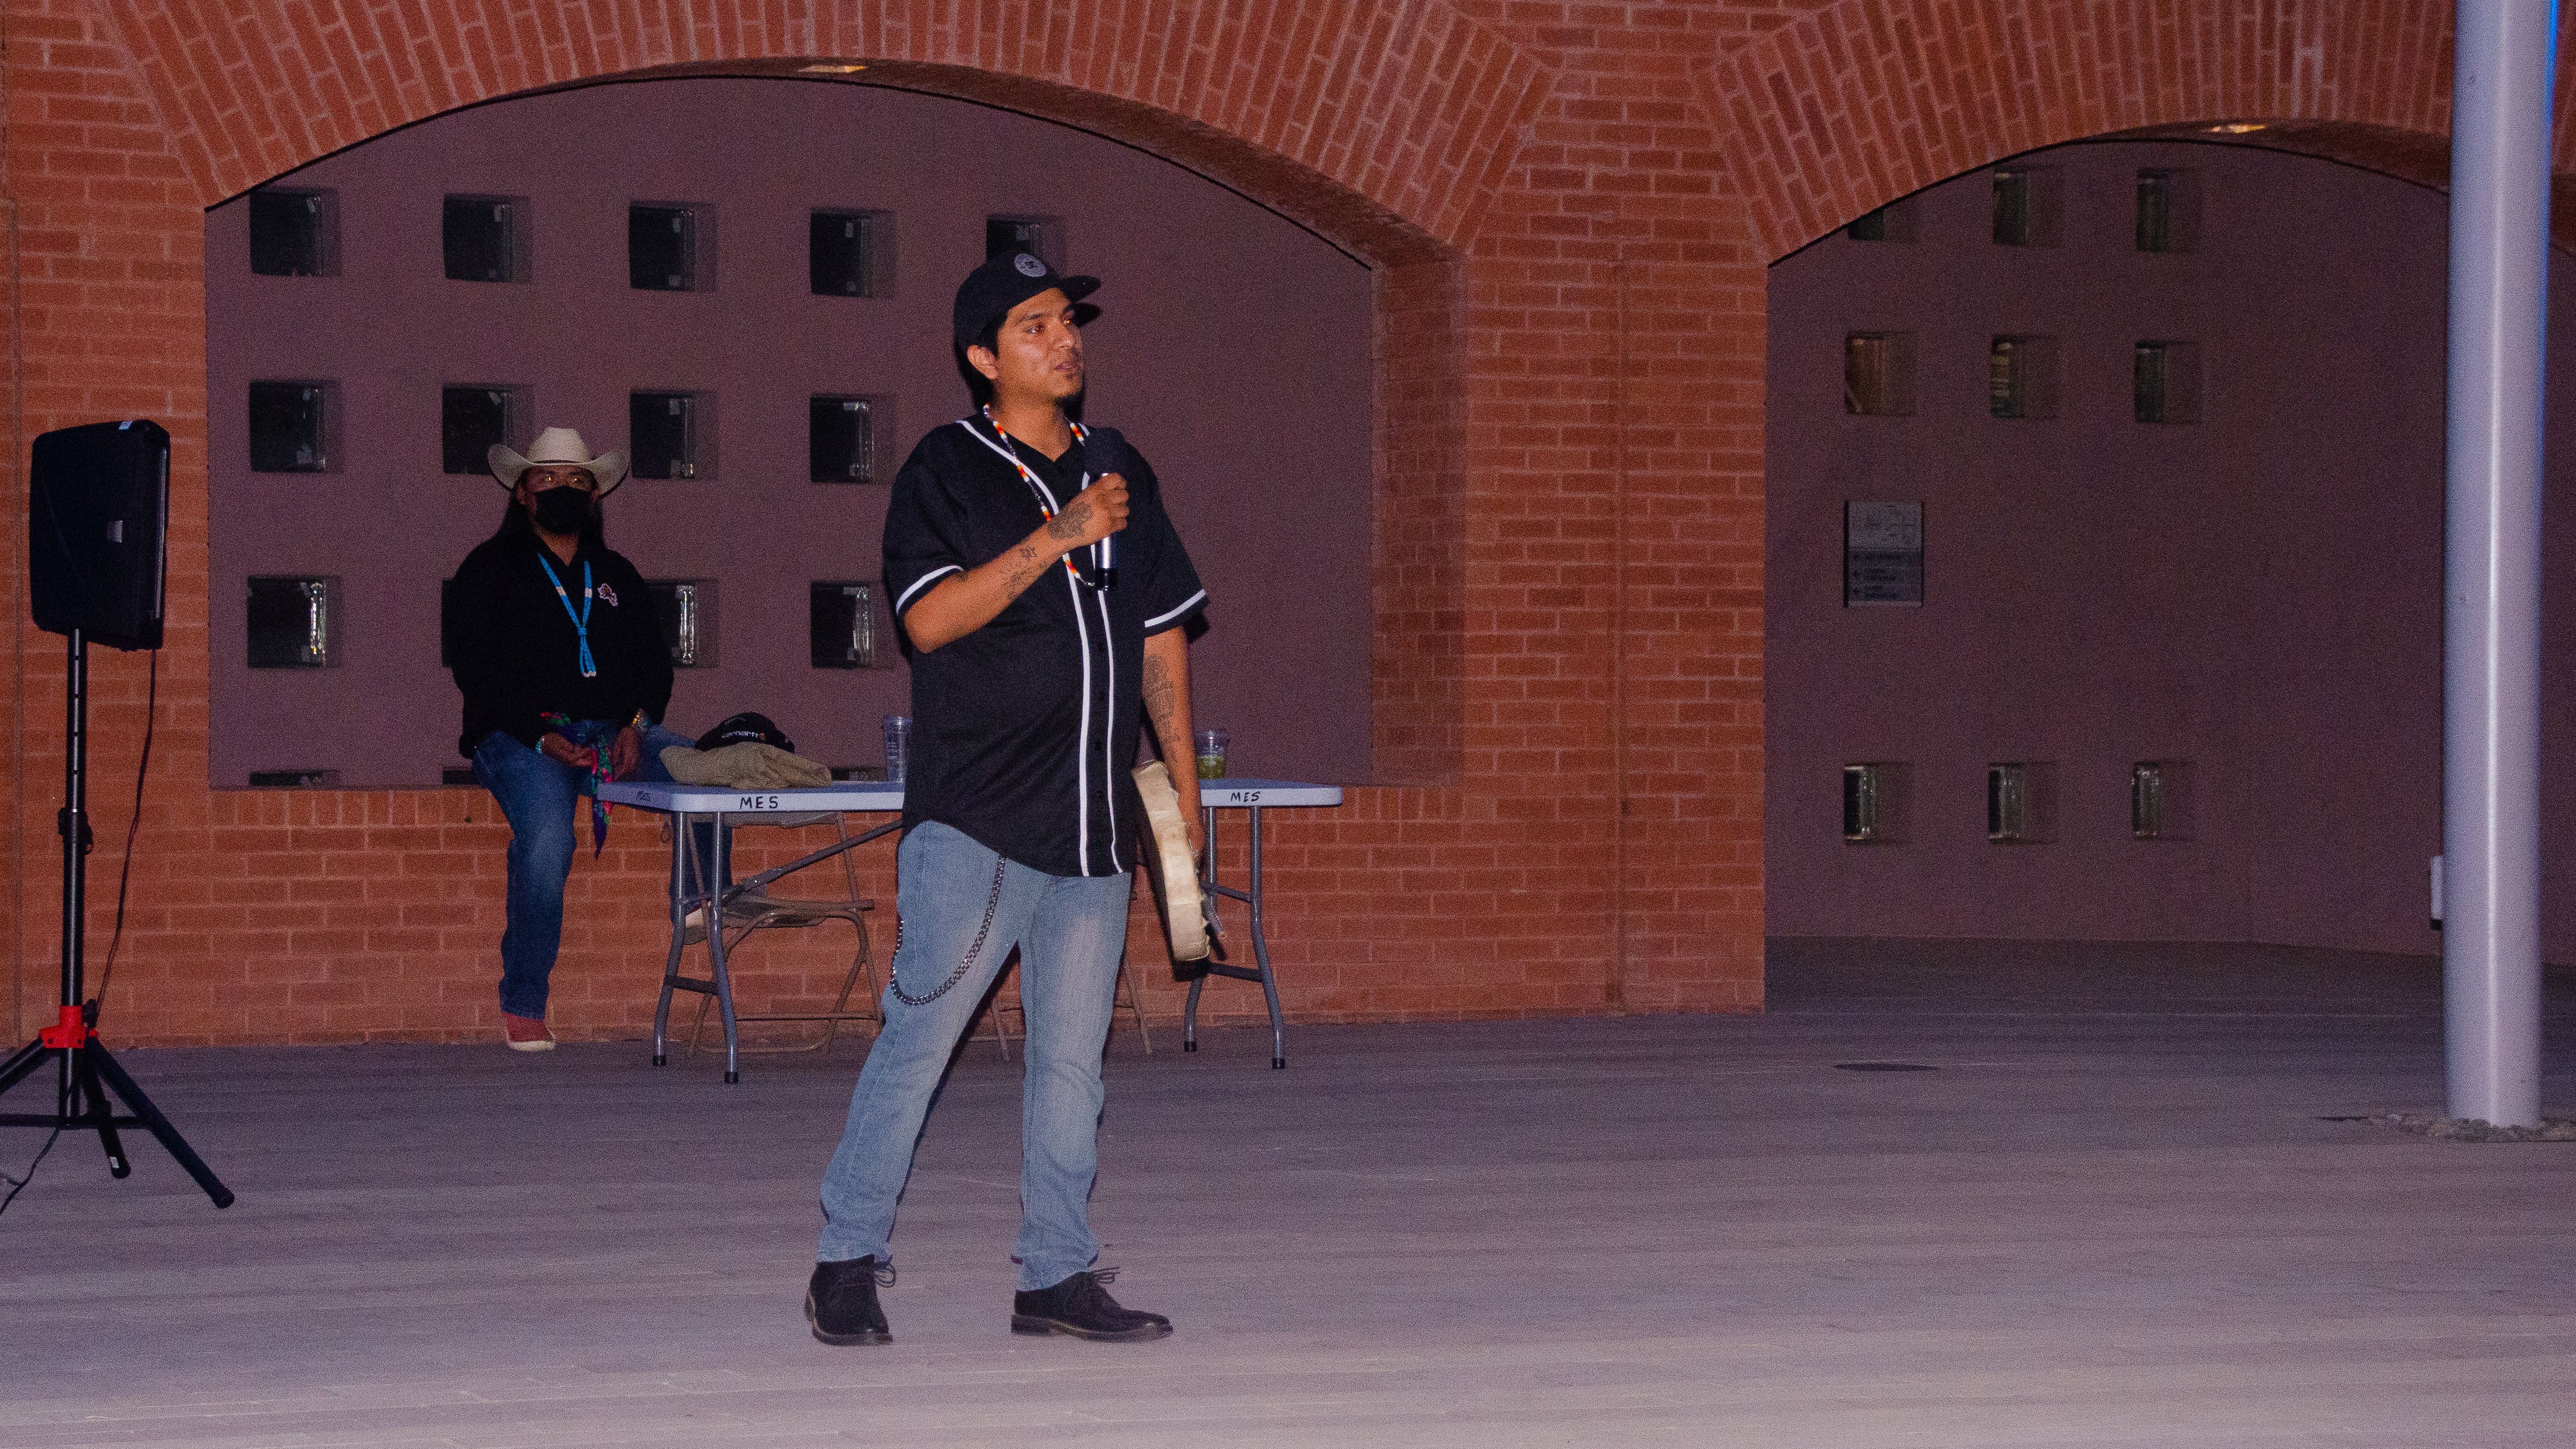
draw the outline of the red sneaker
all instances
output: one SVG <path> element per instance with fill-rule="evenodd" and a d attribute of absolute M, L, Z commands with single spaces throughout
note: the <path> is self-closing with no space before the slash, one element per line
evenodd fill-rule
<path fill-rule="evenodd" d="M 503 1028 L 505 1044 L 512 1050 L 526 1052 L 550 1051 L 557 1043 L 542 1019 L 503 1013 Z"/>

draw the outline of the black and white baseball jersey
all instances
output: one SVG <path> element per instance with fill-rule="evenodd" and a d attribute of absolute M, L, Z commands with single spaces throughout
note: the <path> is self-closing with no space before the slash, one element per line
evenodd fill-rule
<path fill-rule="evenodd" d="M 1060 876 L 1100 876 L 1131 871 L 1140 860 L 1133 767 L 1140 735 L 1143 639 L 1185 623 L 1205 606 L 1206 594 L 1166 512 L 1150 465 L 1112 428 L 1089 428 L 1054 461 L 980 417 L 939 427 L 921 440 L 894 481 L 883 541 L 885 586 L 897 621 L 944 579 L 994 560 L 1018 544 L 1100 475 L 1119 472 L 1129 487 L 1129 524 L 1115 536 L 1114 584 L 1104 590 L 1087 562 L 1058 561 L 983 628 L 911 660 L 913 713 L 904 826 L 936 820 L 1029 868 Z M 1186 759 L 1189 741 L 1168 741 L 1164 749 Z"/>

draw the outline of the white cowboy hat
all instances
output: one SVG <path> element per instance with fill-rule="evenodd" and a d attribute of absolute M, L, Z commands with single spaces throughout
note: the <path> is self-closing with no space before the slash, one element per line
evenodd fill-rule
<path fill-rule="evenodd" d="M 538 433 L 525 457 L 503 444 L 494 444 L 487 452 L 487 465 L 502 487 L 514 489 L 521 475 L 529 468 L 541 466 L 569 466 L 582 468 L 592 474 L 598 495 L 604 498 L 623 482 L 627 465 L 623 453 L 614 451 L 592 457 L 579 433 L 572 428 L 552 427 Z"/>

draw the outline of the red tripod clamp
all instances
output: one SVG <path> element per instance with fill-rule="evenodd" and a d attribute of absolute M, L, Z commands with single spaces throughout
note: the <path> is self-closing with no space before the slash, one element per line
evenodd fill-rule
<path fill-rule="evenodd" d="M 77 1004 L 66 1004 L 61 1007 L 58 1025 L 39 1031 L 39 1044 L 48 1049 L 75 1050 L 85 1045 L 89 1035 L 84 1006 Z"/>

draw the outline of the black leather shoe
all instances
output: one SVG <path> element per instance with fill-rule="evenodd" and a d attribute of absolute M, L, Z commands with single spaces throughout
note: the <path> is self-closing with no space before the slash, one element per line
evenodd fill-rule
<path fill-rule="evenodd" d="M 803 1308 L 816 1339 L 832 1346 L 891 1343 L 889 1323 L 878 1301 L 877 1287 L 896 1281 L 892 1266 L 880 1267 L 872 1255 L 853 1260 L 816 1263 Z"/>
<path fill-rule="evenodd" d="M 1048 1288 L 1016 1292 L 1011 1326 L 1014 1333 L 1033 1335 L 1064 1334 L 1095 1341 L 1139 1341 L 1163 1337 L 1173 1332 L 1169 1319 L 1161 1315 L 1121 1307 L 1102 1286 L 1114 1278 L 1116 1269 L 1078 1272 Z"/>

